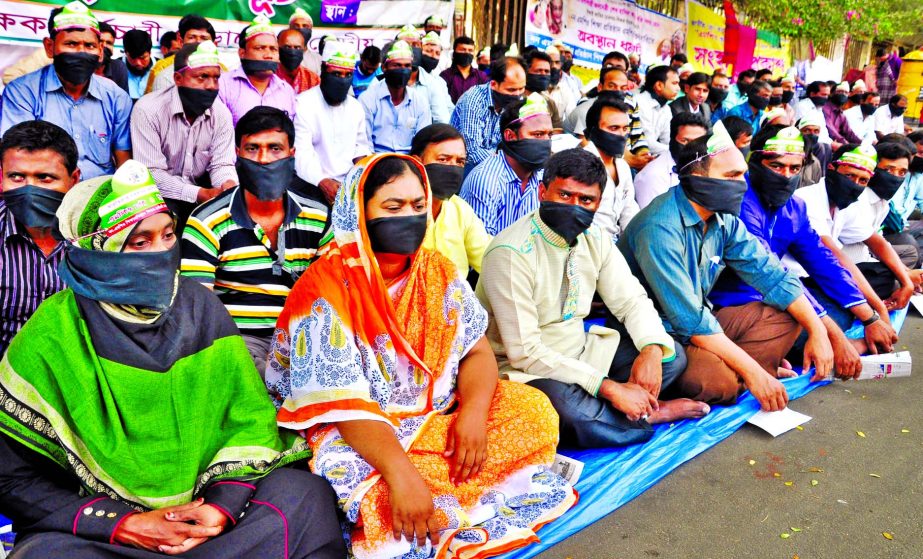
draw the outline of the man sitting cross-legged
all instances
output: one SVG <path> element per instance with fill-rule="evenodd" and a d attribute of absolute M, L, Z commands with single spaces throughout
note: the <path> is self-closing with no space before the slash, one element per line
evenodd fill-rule
<path fill-rule="evenodd" d="M 668 387 L 683 371 L 686 361 L 682 348 L 666 333 L 653 305 L 610 238 L 592 223 L 608 179 L 601 159 L 583 149 L 569 149 L 549 158 L 539 192 L 540 208 L 518 220 L 495 238 L 484 257 L 477 293 L 489 314 L 488 338 L 500 364 L 500 370 L 516 380 L 527 382 L 547 395 L 560 416 L 562 443 L 587 447 L 607 447 L 643 442 L 652 436 L 651 424 L 707 415 L 710 406 L 689 400 L 657 401 L 662 388 Z M 583 326 L 596 291 L 619 322 L 614 329 L 594 326 L 586 333 Z"/>

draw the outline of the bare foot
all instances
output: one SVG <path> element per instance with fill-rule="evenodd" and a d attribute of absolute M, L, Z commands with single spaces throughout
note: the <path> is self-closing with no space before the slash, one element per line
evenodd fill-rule
<path fill-rule="evenodd" d="M 710 412 L 710 406 L 704 402 L 700 402 L 685 398 L 659 402 L 659 409 L 653 412 L 647 419 L 648 423 L 653 424 L 666 423 L 691 418 L 702 418 Z"/>

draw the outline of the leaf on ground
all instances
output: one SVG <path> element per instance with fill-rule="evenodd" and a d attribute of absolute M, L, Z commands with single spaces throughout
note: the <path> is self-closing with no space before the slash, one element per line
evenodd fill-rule
<path fill-rule="evenodd" d="M 901 433 L 906 434 L 910 432 L 910 430 L 908 429 L 901 429 Z"/>
<path fill-rule="evenodd" d="M 873 473 L 870 473 L 869 476 L 875 478 L 881 478 L 881 476 L 877 474 Z"/>
<path fill-rule="evenodd" d="M 783 484 L 790 487 L 794 485 L 794 482 L 792 481 L 787 481 Z"/>
<path fill-rule="evenodd" d="M 838 498 L 837 503 L 842 504 L 848 504 L 847 500 L 839 499 Z"/>
<path fill-rule="evenodd" d="M 799 425 L 800 426 L 796 426 L 796 429 L 800 431 L 804 431 L 804 427 Z"/>
<path fill-rule="evenodd" d="M 800 528 L 795 527 L 791 527 L 791 531 L 796 533 L 801 532 L 802 532 L 802 529 Z"/>
<path fill-rule="evenodd" d="M 816 467 L 812 467 L 807 470 L 807 471 L 813 473 L 822 473 L 825 471 L 821 468 Z"/>
<path fill-rule="evenodd" d="M 784 539 L 788 539 L 790 538 L 790 534 L 788 533 L 782 533 L 781 535 L 780 533 L 780 538 Z"/>
<path fill-rule="evenodd" d="M 844 393 L 845 392 L 849 394 L 853 393 L 852 392 L 852 391 L 848 389 L 844 389 Z"/>
<path fill-rule="evenodd" d="M 756 461 L 751 459 L 750 461 L 749 459 L 749 465 L 753 466 L 754 465 L 756 464 Z"/>
<path fill-rule="evenodd" d="M 892 534 L 888 532 L 883 532 L 882 534 L 885 539 L 889 540 L 893 540 L 894 538 Z"/>
<path fill-rule="evenodd" d="M 817 486 L 819 482 L 815 479 L 812 479 L 811 482 L 811 486 Z"/>
<path fill-rule="evenodd" d="M 773 473 L 773 476 L 777 478 L 780 478 L 781 476 L 781 474 L 777 472 Z"/>
<path fill-rule="evenodd" d="M 856 433 L 859 437 L 864 438 L 866 438 L 866 436 L 864 432 L 860 431 L 856 431 Z"/>

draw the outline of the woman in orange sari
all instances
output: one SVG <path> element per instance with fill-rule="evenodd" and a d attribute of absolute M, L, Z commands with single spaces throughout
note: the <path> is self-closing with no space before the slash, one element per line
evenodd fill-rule
<path fill-rule="evenodd" d="M 332 485 L 348 521 L 346 539 L 357 558 L 426 557 L 482 558 L 497 555 L 537 541 L 535 530 L 561 515 L 577 501 L 573 488 L 549 469 L 558 439 L 558 416 L 543 394 L 527 386 L 498 380 L 498 368 L 484 335 L 488 317 L 466 282 L 448 258 L 420 246 L 430 222 L 430 193 L 424 167 L 412 157 L 388 154 L 370 157 L 353 168 L 337 195 L 332 214 L 332 237 L 321 256 L 296 283 L 279 319 L 265 382 L 280 406 L 277 421 L 282 427 L 306 432 L 314 454 L 310 467 Z"/>

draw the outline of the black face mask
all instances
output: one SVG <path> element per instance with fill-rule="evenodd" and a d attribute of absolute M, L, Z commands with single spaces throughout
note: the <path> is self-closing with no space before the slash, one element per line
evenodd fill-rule
<path fill-rule="evenodd" d="M 782 104 L 782 97 L 781 95 L 779 96 L 771 96 L 769 99 L 769 105 L 773 106 L 777 106 Z"/>
<path fill-rule="evenodd" d="M 709 93 L 707 100 L 708 102 L 716 104 L 721 104 L 728 96 L 728 90 L 714 88 L 710 88 Z"/>
<path fill-rule="evenodd" d="M 504 94 L 492 89 L 491 90 L 491 96 L 494 109 L 499 113 L 503 111 L 509 105 L 522 99 L 522 97 L 518 95 L 514 95 Z"/>
<path fill-rule="evenodd" d="M 278 67 L 279 63 L 275 61 L 265 60 L 241 59 L 241 66 L 244 72 L 248 76 L 250 76 L 267 72 L 275 73 Z"/>
<path fill-rule="evenodd" d="M 401 68 L 399 69 L 391 69 L 383 72 L 384 79 L 388 87 L 395 89 L 406 87 L 409 82 L 412 73 L 411 69 L 405 68 Z"/>
<path fill-rule="evenodd" d="M 303 28 L 298 30 L 302 35 L 304 37 L 305 45 L 306 45 L 310 44 L 308 43 L 312 36 L 312 33 L 313 29 L 307 28 Z"/>
<path fill-rule="evenodd" d="M 825 185 L 829 201 L 833 203 L 838 209 L 844 210 L 856 201 L 862 193 L 864 187 L 856 183 L 847 177 L 835 171 L 828 170 L 825 177 Z"/>
<path fill-rule="evenodd" d="M 624 153 L 627 141 L 626 137 L 608 132 L 597 128 L 587 128 L 585 134 L 599 151 L 616 158 L 621 157 Z"/>
<path fill-rule="evenodd" d="M 814 105 L 815 107 L 819 108 L 823 106 L 826 102 L 827 100 L 828 99 L 822 96 L 812 96 L 808 98 L 810 99 L 810 100 Z"/>
<path fill-rule="evenodd" d="M 53 61 L 54 69 L 63 81 L 76 85 L 82 85 L 88 82 L 100 64 L 98 56 L 90 53 L 83 53 L 66 52 L 55 55 Z"/>
<path fill-rule="evenodd" d="M 435 163 L 430 163 L 425 166 L 431 189 L 434 196 L 441 200 L 447 200 L 460 191 L 464 177 L 464 167 L 459 166 Z"/>
<path fill-rule="evenodd" d="M 327 72 L 322 72 L 319 86 L 322 94 L 326 102 L 330 105 L 336 106 L 344 102 L 352 85 L 352 77 L 343 77 L 335 76 Z"/>
<path fill-rule="evenodd" d="M 457 66 L 464 68 L 470 67 L 474 59 L 474 55 L 470 53 L 453 52 L 452 59 L 452 65 Z"/>
<path fill-rule="evenodd" d="M 551 140 L 523 139 L 510 141 L 504 140 L 500 142 L 500 146 L 506 154 L 510 156 L 529 171 L 533 171 L 544 166 L 551 154 Z"/>
<path fill-rule="evenodd" d="M 745 181 L 712 178 L 693 175 L 680 176 L 680 184 L 689 200 L 695 202 L 707 210 L 713 212 L 729 213 L 733 215 L 739 215 L 744 194 L 748 188 Z"/>
<path fill-rule="evenodd" d="M 653 92 L 651 92 L 651 97 L 662 107 L 666 105 L 669 101 L 670 100 L 665 97 L 663 97 L 663 96 Z"/>
<path fill-rule="evenodd" d="M 478 64 L 478 69 L 483 72 L 488 73 L 489 73 L 490 65 L 488 64 Z"/>
<path fill-rule="evenodd" d="M 769 106 L 770 102 L 769 98 L 762 97 L 754 95 L 748 98 L 748 101 L 750 105 L 758 110 L 765 110 Z"/>
<path fill-rule="evenodd" d="M 280 63 L 287 71 L 292 72 L 300 66 L 304 57 L 304 50 L 296 47 L 280 47 L 279 52 Z"/>
<path fill-rule="evenodd" d="M 879 198 L 885 201 L 889 201 L 894 196 L 905 180 L 904 177 L 900 177 L 883 170 L 876 170 L 869 182 L 868 186 Z"/>
<path fill-rule="evenodd" d="M 113 50 L 109 48 L 103 48 L 103 59 L 99 66 L 104 68 L 108 68 L 111 62 L 113 54 Z"/>
<path fill-rule="evenodd" d="M 801 175 L 797 174 L 789 178 L 766 167 L 761 163 L 751 162 L 749 166 L 749 173 L 750 183 L 753 189 L 757 194 L 762 204 L 772 212 L 786 204 L 801 184 Z"/>
<path fill-rule="evenodd" d="M 367 221 L 366 226 L 373 252 L 379 253 L 405 255 L 412 255 L 417 252 L 426 234 L 427 222 L 427 213 L 417 215 L 375 218 Z"/>
<path fill-rule="evenodd" d="M 540 201 L 539 217 L 545 224 L 566 241 L 568 245 L 573 245 L 577 238 L 591 226 L 596 213 L 578 205 L 561 203 L 549 201 Z"/>
<path fill-rule="evenodd" d="M 746 83 L 738 82 L 737 86 L 739 91 L 741 95 L 745 96 L 749 94 L 750 90 L 752 84 L 748 83 Z"/>
<path fill-rule="evenodd" d="M 679 82 L 679 90 L 681 91 L 685 91 L 687 84 L 688 86 L 688 81 L 685 79 L 680 79 Z"/>
<path fill-rule="evenodd" d="M 550 85 L 557 85 L 560 81 L 562 77 L 562 70 L 558 68 L 552 68 L 550 76 Z"/>
<path fill-rule="evenodd" d="M 863 96 L 863 94 L 857 94 L 849 96 L 849 101 L 856 105 L 860 104 Z"/>
<path fill-rule="evenodd" d="M 439 63 L 439 59 L 427 55 L 423 55 L 422 60 L 420 65 L 425 71 L 430 73 L 437 67 Z"/>
<path fill-rule="evenodd" d="M 142 76 L 148 72 L 152 68 L 152 63 L 150 63 L 145 67 L 141 69 L 138 69 L 132 65 L 126 62 L 127 69 L 132 75 L 137 76 Z"/>
<path fill-rule="evenodd" d="M 840 107 L 846 103 L 848 99 L 847 94 L 843 93 L 838 93 L 831 95 L 830 100 L 835 106 Z"/>
<path fill-rule="evenodd" d="M 59 277 L 77 294 L 92 300 L 124 305 L 133 305 L 163 311 L 168 309 L 173 298 L 175 281 L 180 259 L 180 246 L 177 242 L 170 250 L 158 252 L 114 252 L 83 249 L 67 242 L 64 257 L 58 269 Z"/>
<path fill-rule="evenodd" d="M 423 53 L 421 47 L 412 47 L 412 66 L 414 70 L 415 70 L 421 66 L 423 58 Z"/>
<path fill-rule="evenodd" d="M 909 173 L 923 173 L 923 157 L 915 156 L 911 160 L 909 168 Z"/>
<path fill-rule="evenodd" d="M 201 115 L 212 106 L 218 95 L 218 89 L 211 90 L 192 88 L 181 86 L 177 86 L 177 91 L 185 112 L 189 115 L 195 118 Z"/>
<path fill-rule="evenodd" d="M 236 167 L 240 185 L 248 192 L 261 201 L 269 201 L 282 199 L 292 182 L 295 172 L 295 161 L 293 155 L 269 163 L 263 164 L 238 156 Z"/>
<path fill-rule="evenodd" d="M 906 110 L 906 107 L 900 107 L 893 104 L 889 104 L 889 108 L 891 113 L 893 117 L 899 117 L 903 115 Z"/>
<path fill-rule="evenodd" d="M 805 147 L 805 153 L 815 153 L 815 150 L 818 146 L 819 140 L 819 136 L 815 134 L 803 134 L 803 139 Z"/>
<path fill-rule="evenodd" d="M 678 143 L 675 138 L 671 138 L 669 142 L 669 146 L 668 150 L 674 161 L 678 160 L 678 155 L 683 148 L 683 144 Z"/>
<path fill-rule="evenodd" d="M 550 84 L 550 75 L 545 75 L 529 73 L 526 78 L 526 87 L 530 92 L 539 93 L 546 91 Z"/>
<path fill-rule="evenodd" d="M 26 227 L 39 228 L 52 228 L 55 224 L 55 214 L 63 199 L 64 193 L 28 184 L 17 189 L 4 191 L 3 199 L 7 207 L 17 221 Z"/>
<path fill-rule="evenodd" d="M 873 105 L 869 104 L 860 104 L 859 106 L 863 116 L 867 117 L 873 115 L 877 109 L 877 107 Z"/>
<path fill-rule="evenodd" d="M 565 72 L 569 73 L 574 63 L 572 58 L 563 58 L 561 64 L 562 62 L 562 71 Z"/>
<path fill-rule="evenodd" d="M 783 91 L 781 98 L 781 102 L 784 104 L 790 103 L 794 97 L 794 91 Z"/>

